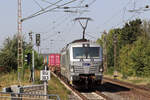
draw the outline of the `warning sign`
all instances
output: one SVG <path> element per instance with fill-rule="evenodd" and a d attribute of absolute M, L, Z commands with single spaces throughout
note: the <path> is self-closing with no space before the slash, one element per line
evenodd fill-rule
<path fill-rule="evenodd" d="M 40 73 L 40 80 L 44 81 L 49 80 L 50 80 L 50 70 L 41 70 Z"/>

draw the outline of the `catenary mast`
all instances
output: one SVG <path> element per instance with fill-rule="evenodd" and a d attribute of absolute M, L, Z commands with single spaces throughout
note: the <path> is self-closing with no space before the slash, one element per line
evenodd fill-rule
<path fill-rule="evenodd" d="M 18 23 L 18 30 L 17 34 L 18 42 L 18 80 L 20 83 L 21 79 L 21 71 L 23 67 L 23 55 L 22 42 L 22 21 L 21 23 L 22 16 L 22 12 L 21 1 L 23 0 L 18 0 L 18 21 L 17 19 Z"/>

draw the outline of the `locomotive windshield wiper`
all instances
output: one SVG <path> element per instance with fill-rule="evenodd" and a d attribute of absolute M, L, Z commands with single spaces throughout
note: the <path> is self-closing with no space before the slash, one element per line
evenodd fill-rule
<path fill-rule="evenodd" d="M 94 60 L 94 58 L 90 56 L 91 61 L 93 62 Z"/>
<path fill-rule="evenodd" d="M 83 58 L 80 58 L 80 61 L 83 62 Z"/>
<path fill-rule="evenodd" d="M 89 47 L 86 47 L 85 50 L 85 54 L 87 60 L 88 56 Z"/>

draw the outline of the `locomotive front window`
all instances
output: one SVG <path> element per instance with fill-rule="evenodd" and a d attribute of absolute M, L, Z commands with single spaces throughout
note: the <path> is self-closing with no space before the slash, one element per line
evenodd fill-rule
<path fill-rule="evenodd" d="M 99 57 L 100 52 L 99 54 L 100 48 L 98 47 L 73 47 L 73 59 L 82 59 L 80 58 L 87 59 L 95 58 L 98 59 Z"/>

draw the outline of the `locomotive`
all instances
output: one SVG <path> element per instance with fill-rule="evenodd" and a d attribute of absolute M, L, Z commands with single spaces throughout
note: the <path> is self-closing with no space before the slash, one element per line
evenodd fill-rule
<path fill-rule="evenodd" d="M 97 83 L 101 83 L 103 75 L 102 55 L 102 47 L 95 42 L 90 41 L 86 39 L 78 39 L 80 40 L 76 40 L 70 43 L 65 47 L 61 50 L 61 62 L 60 60 L 61 75 L 66 78 L 68 82 L 72 85 L 80 83 L 81 85 L 81 82 L 84 86 L 86 84 Z"/>

